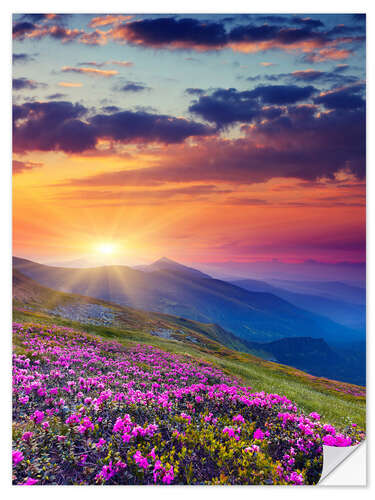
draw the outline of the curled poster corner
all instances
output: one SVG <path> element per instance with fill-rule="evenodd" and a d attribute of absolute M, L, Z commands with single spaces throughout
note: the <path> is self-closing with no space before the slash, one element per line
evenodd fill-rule
<path fill-rule="evenodd" d="M 354 446 L 344 447 L 336 447 L 323 445 L 323 468 L 320 480 L 318 484 L 322 486 L 337 486 L 341 485 L 366 486 L 366 443 L 362 442 Z"/>

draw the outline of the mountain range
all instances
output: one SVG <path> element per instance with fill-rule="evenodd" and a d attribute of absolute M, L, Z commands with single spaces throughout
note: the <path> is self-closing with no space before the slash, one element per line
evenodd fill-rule
<path fill-rule="evenodd" d="M 335 372 L 343 379 L 364 384 L 365 374 L 364 358 L 365 342 L 364 331 L 339 324 L 328 317 L 292 303 L 295 292 L 286 291 L 283 298 L 275 294 L 283 290 L 273 285 L 262 285 L 266 291 L 256 291 L 245 288 L 256 285 L 249 283 L 231 283 L 213 278 L 206 274 L 165 258 L 159 260 L 149 266 L 136 269 L 125 266 L 103 266 L 91 268 L 68 268 L 49 266 L 15 257 L 13 261 L 14 270 L 37 283 L 56 291 L 88 297 L 120 306 L 152 315 L 162 314 L 173 318 L 173 323 L 180 326 L 187 322 L 199 323 L 204 330 L 209 325 L 210 334 L 220 343 L 240 351 L 254 352 L 265 359 L 274 360 L 322 375 L 333 376 Z M 346 377 L 345 370 L 349 353 L 351 357 L 351 366 Z M 306 296 L 301 298 L 299 304 L 307 300 Z M 321 297 L 321 304 L 328 299 Z"/>
<path fill-rule="evenodd" d="M 280 280 L 263 281 L 251 279 L 242 279 L 231 282 L 236 285 L 251 291 L 265 292 L 274 294 L 286 300 L 296 306 L 320 315 L 326 316 L 336 322 L 348 327 L 364 331 L 366 327 L 366 293 L 365 289 L 338 282 L 300 282 Z"/>
<path fill-rule="evenodd" d="M 213 322 L 247 340 L 261 342 L 277 340 L 286 337 L 310 336 L 316 338 L 323 338 L 334 343 L 350 342 L 354 339 L 361 339 L 361 332 L 348 328 L 329 319 L 298 307 L 272 293 L 250 291 L 228 282 L 216 279 L 187 268 L 176 263 L 170 264 L 165 261 L 159 261 L 146 271 L 123 266 L 104 266 L 93 268 L 78 269 L 47 266 L 22 259 L 14 258 L 14 267 L 27 276 L 46 286 L 60 291 L 84 295 L 139 309 L 170 314 L 202 322 Z"/>

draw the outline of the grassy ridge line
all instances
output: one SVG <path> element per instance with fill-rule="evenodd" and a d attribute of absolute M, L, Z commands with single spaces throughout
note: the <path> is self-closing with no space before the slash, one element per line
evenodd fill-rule
<path fill-rule="evenodd" d="M 235 352 L 210 339 L 204 338 L 205 346 L 200 346 L 185 341 L 181 342 L 159 338 L 139 330 L 121 329 L 83 324 L 61 318 L 53 317 L 40 313 L 25 312 L 14 309 L 13 321 L 25 323 L 30 322 L 66 326 L 108 339 L 116 340 L 126 346 L 131 346 L 138 343 L 147 343 L 173 353 L 186 354 L 198 359 L 211 362 L 218 366 L 230 374 L 241 378 L 246 385 L 250 385 L 255 391 L 275 392 L 286 396 L 297 403 L 302 410 L 307 413 L 315 411 L 321 414 L 323 419 L 339 427 L 347 424 L 349 420 L 356 423 L 365 429 L 366 421 L 366 405 L 364 396 L 356 396 L 349 393 L 363 390 L 363 388 L 350 384 L 312 376 L 301 371 L 284 365 L 266 361 L 246 353 Z M 342 391 L 349 392 L 337 392 L 338 387 Z"/>

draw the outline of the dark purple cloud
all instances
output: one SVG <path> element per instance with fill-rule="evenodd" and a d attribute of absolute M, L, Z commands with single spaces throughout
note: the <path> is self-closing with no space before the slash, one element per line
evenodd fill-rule
<path fill-rule="evenodd" d="M 276 109 L 266 110 L 261 107 L 264 105 L 282 105 L 293 104 L 310 98 L 316 91 L 315 87 L 311 86 L 302 87 L 294 85 L 269 85 L 267 86 L 259 86 L 252 90 L 246 91 L 238 91 L 234 88 L 226 89 L 217 89 L 209 95 L 202 95 L 190 105 L 189 111 L 198 115 L 207 121 L 215 123 L 219 128 L 227 126 L 237 122 L 248 123 L 257 119 L 270 118 L 279 115 L 280 111 Z"/>
<path fill-rule="evenodd" d="M 145 45 L 155 47 L 167 46 L 173 44 L 180 44 L 183 46 L 191 44 L 204 47 L 208 46 L 214 48 L 224 46 L 227 41 L 227 37 L 224 25 L 219 22 L 203 22 L 199 20 L 191 18 L 178 19 L 171 17 L 164 17 L 166 18 L 146 19 L 125 23 L 114 28 L 114 39 L 125 39 L 130 43 Z"/>
<path fill-rule="evenodd" d="M 158 163 L 153 167 L 104 173 L 77 180 L 67 181 L 66 185 L 89 186 L 119 186 L 123 185 L 156 186 L 170 182 L 177 183 L 191 182 L 249 184 L 264 182 L 273 178 L 295 178 L 310 182 L 324 178 L 335 179 L 335 174 L 341 170 L 352 173 L 358 178 L 363 179 L 365 175 L 365 118 L 363 110 L 335 110 L 329 113 L 316 114 L 316 106 L 291 106 L 283 115 L 247 128 L 245 137 L 233 140 L 214 138 L 203 141 L 199 147 L 191 148 L 187 146 L 153 160 Z"/>
<path fill-rule="evenodd" d="M 18 90 L 31 89 L 35 89 L 39 87 L 44 87 L 47 85 L 45 84 L 33 81 L 23 77 L 20 78 L 13 78 L 12 83 L 12 89 L 18 91 Z"/>
<path fill-rule="evenodd" d="M 169 144 L 182 142 L 188 137 L 210 135 L 214 133 L 214 130 L 200 123 L 187 120 L 166 115 L 162 115 L 140 111 L 121 111 L 110 115 L 95 115 L 90 120 L 90 124 L 96 129 L 99 136 L 109 138 L 116 141 L 133 142 L 157 142 Z"/>
<path fill-rule="evenodd" d="M 297 70 L 290 73 L 266 74 L 260 74 L 252 76 L 246 78 L 247 81 L 253 82 L 263 80 L 271 82 L 277 82 L 284 81 L 289 83 L 302 82 L 310 82 L 331 83 L 337 86 L 344 85 L 358 81 L 358 77 L 352 75 L 342 74 L 348 69 L 348 65 L 337 65 L 334 69 L 327 71 L 311 69 Z"/>
<path fill-rule="evenodd" d="M 31 61 L 35 59 L 34 58 L 32 55 L 25 53 L 14 53 L 13 56 L 13 63 L 26 63 Z"/>
<path fill-rule="evenodd" d="M 306 86 L 302 87 L 294 85 L 269 85 L 267 86 L 259 86 L 252 90 L 249 95 L 256 98 L 259 98 L 264 104 L 281 105 L 291 104 L 303 101 L 309 98 L 316 92 L 316 88 L 312 86 Z"/>
<path fill-rule="evenodd" d="M 14 24 L 12 29 L 12 33 L 14 37 L 18 38 L 22 38 L 26 33 L 31 32 L 36 29 L 36 27 L 33 23 L 27 22 L 19 22 L 15 24 Z"/>
<path fill-rule="evenodd" d="M 89 125 L 80 120 L 87 111 L 85 107 L 79 104 L 74 104 L 64 101 L 52 101 L 48 102 L 31 102 L 13 106 L 13 114 L 14 126 L 13 133 L 14 151 L 24 151 L 41 150 L 46 151 L 61 150 L 69 152 L 78 152 L 95 146 L 95 135 Z M 18 122 L 22 119 L 21 123 Z"/>
<path fill-rule="evenodd" d="M 314 98 L 314 103 L 323 105 L 326 109 L 358 109 L 365 108 L 366 104 L 365 100 L 362 95 L 361 95 L 364 89 L 364 85 L 355 85 L 357 86 L 346 87 L 337 89 L 327 92 L 323 93 L 317 97 Z"/>
<path fill-rule="evenodd" d="M 127 92 L 133 92 L 137 93 L 139 92 L 151 90 L 150 87 L 138 82 L 127 82 L 126 84 L 120 87 L 120 91 Z"/>
<path fill-rule="evenodd" d="M 15 151 L 31 151 L 35 150 L 52 151 L 79 152 L 95 148 L 97 141 L 101 138 L 127 143 L 132 142 L 148 143 L 157 142 L 166 144 L 179 143 L 192 136 L 202 136 L 214 134 L 214 129 L 200 123 L 170 116 L 142 111 L 120 111 L 109 114 L 98 114 L 88 117 L 88 111 L 84 106 L 64 101 L 51 101 L 49 102 L 31 102 L 13 106 L 13 112 L 14 128 L 13 135 Z"/>
<path fill-rule="evenodd" d="M 304 42 L 312 42 L 315 48 L 319 46 L 322 47 L 332 42 L 332 38 L 324 31 L 318 30 L 324 26 L 320 20 L 300 17 L 265 16 L 257 18 L 265 23 L 261 25 L 253 23 L 238 25 L 227 31 L 224 20 L 214 22 L 188 18 L 162 17 L 154 19 L 144 19 L 121 24 L 114 28 L 113 35 L 114 40 L 122 40 L 132 44 L 156 48 L 179 48 L 203 50 L 218 50 L 237 43 L 251 43 L 274 42 L 274 47 L 278 48 L 285 47 Z M 243 19 L 253 19 L 248 16 Z M 271 18 L 271 24 L 267 19 Z"/>
<path fill-rule="evenodd" d="M 185 91 L 186 94 L 191 95 L 199 95 L 197 96 L 203 95 L 207 92 L 206 91 L 202 89 L 198 88 L 187 88 Z"/>
<path fill-rule="evenodd" d="M 237 122 L 250 122 L 256 118 L 260 112 L 260 107 L 256 100 L 248 97 L 246 92 L 239 92 L 235 89 L 229 89 L 227 90 L 218 90 L 207 96 L 203 95 L 189 107 L 189 111 L 201 117 L 205 120 L 216 124 L 219 128 L 227 126 Z"/>
<path fill-rule="evenodd" d="M 59 99 L 64 98 L 68 95 L 61 93 L 56 93 L 54 94 L 48 95 L 47 98 L 51 100 Z"/>

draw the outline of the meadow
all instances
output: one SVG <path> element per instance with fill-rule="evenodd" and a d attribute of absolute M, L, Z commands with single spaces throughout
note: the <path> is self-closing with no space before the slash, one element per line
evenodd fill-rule
<path fill-rule="evenodd" d="M 67 326 L 25 323 L 13 323 L 14 345 L 13 483 L 19 484 L 315 484 L 319 479 L 322 466 L 322 445 L 347 446 L 358 443 L 365 433 L 354 419 L 335 427 L 315 409 L 307 413 L 291 398 L 283 393 L 258 389 L 259 378 L 254 377 L 255 385 L 247 382 L 253 374 L 244 368 L 252 363 L 238 363 L 223 356 L 212 362 L 209 354 L 179 346 L 184 353 L 169 352 L 179 343 L 156 339 L 158 346 L 142 343 L 123 332 L 107 332 L 107 338 L 91 335 Z M 348 405 L 363 397 L 343 392 L 335 398 Z M 319 391 L 334 401 L 333 386 Z M 319 389 L 312 384 L 301 397 Z M 121 343 L 109 338 L 112 334 L 123 338 Z M 285 371 L 285 380 L 293 376 Z M 258 366 L 253 368 L 253 373 L 261 371 Z M 170 350 L 162 349 L 164 343 Z"/>

